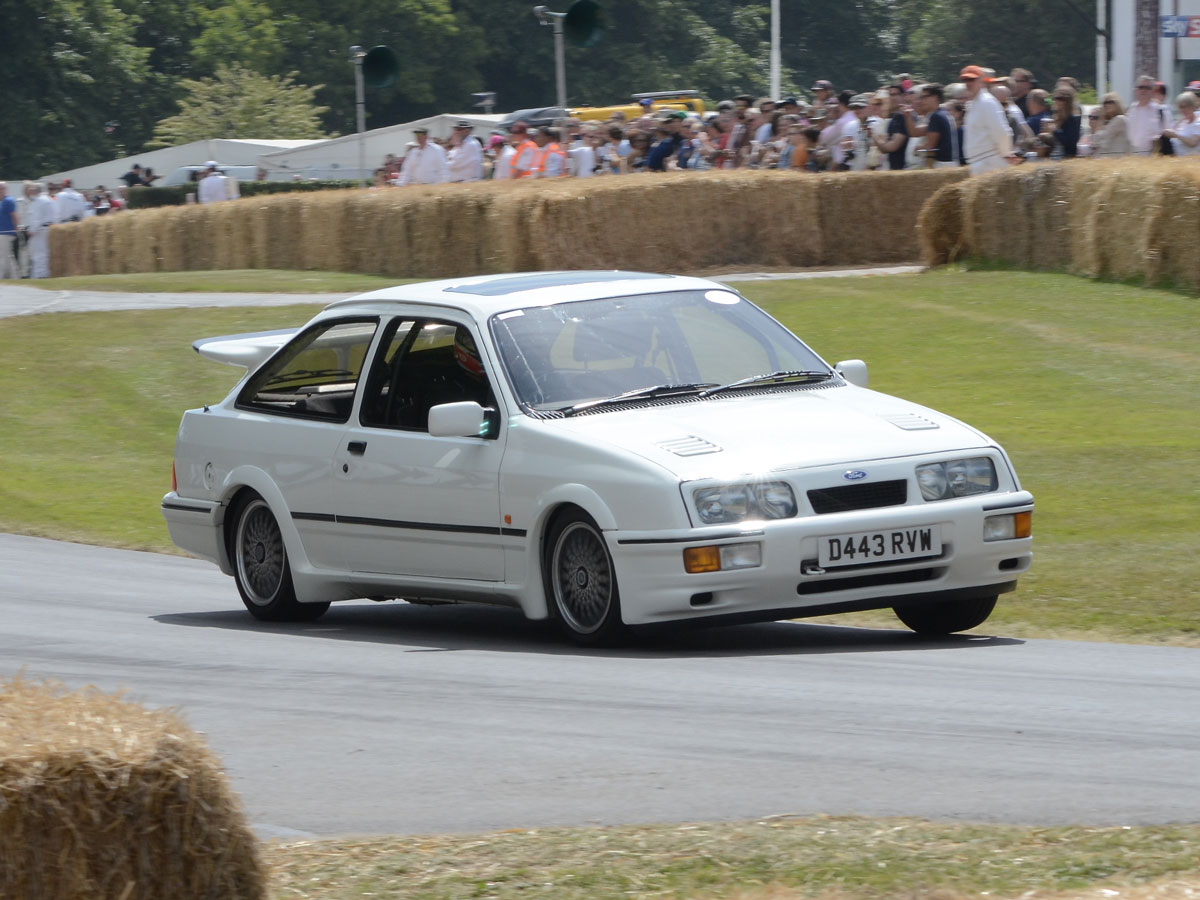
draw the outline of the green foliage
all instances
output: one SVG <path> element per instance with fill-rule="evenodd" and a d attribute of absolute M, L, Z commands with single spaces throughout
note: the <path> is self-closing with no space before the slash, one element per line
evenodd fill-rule
<path fill-rule="evenodd" d="M 357 181 L 339 180 L 321 181 L 279 181 L 245 182 L 239 184 L 239 192 L 244 197 L 248 196 L 355 188 L 361 184 Z M 197 189 L 196 182 L 182 185 L 146 187 L 136 187 L 128 190 L 127 201 L 130 209 L 134 209 L 178 205 L 186 203 L 186 194 L 196 194 Z"/>
<path fill-rule="evenodd" d="M 248 182 L 240 184 L 239 190 L 243 197 L 259 195 L 286 193 L 349 189 L 361 187 L 361 183 L 356 180 L 328 180 L 310 181 L 274 181 Z"/>
<path fill-rule="evenodd" d="M 156 125 L 153 141 L 147 146 L 171 146 L 209 139 L 268 138 L 289 139 L 324 138 L 318 116 L 328 108 L 314 106 L 313 98 L 321 86 L 311 87 L 295 83 L 293 73 L 283 76 L 265 76 L 240 66 L 230 67 L 220 65 L 214 77 L 183 81 L 189 95 L 179 101 L 179 112 Z"/>
<path fill-rule="evenodd" d="M 187 194 L 197 192 L 195 183 L 183 185 L 139 187 L 132 188 L 127 191 L 126 200 L 129 210 L 169 206 L 185 204 Z"/>
<path fill-rule="evenodd" d="M 210 137 L 294 137 L 355 130 L 355 93 L 349 46 L 388 44 L 402 63 L 394 86 L 366 92 L 368 126 L 377 127 L 440 112 L 466 111 L 472 91 L 495 90 L 500 111 L 550 105 L 555 101 L 552 29 L 539 26 L 528 4 L 514 0 L 365 0 L 347 5 L 318 0 L 0 0 L 0 83 L 5 84 L 5 128 L 0 131 L 0 177 L 33 177 L 138 152 L 151 145 Z M 1094 82 L 1092 31 L 1078 4 L 1065 0 L 1016 0 L 1003 6 L 935 0 L 781 0 L 783 91 L 802 95 L 816 78 L 829 78 L 841 89 L 871 90 L 899 71 L 950 82 L 965 62 L 977 62 L 1005 71 L 1017 64 L 1031 69 L 1045 85 L 1063 73 Z M 741 5 L 730 0 L 601 0 L 609 26 L 598 46 L 565 48 L 570 104 L 610 105 L 637 91 L 695 88 L 711 99 L 767 92 L 770 9 L 766 0 Z M 278 118 L 266 107 L 240 109 L 245 92 L 288 97 Z"/>
<path fill-rule="evenodd" d="M 117 135 L 105 131 L 106 122 L 121 117 L 124 110 L 139 105 L 139 95 L 148 78 L 148 49 L 133 42 L 136 19 L 124 15 L 113 0 L 0 0 L 0 85 L 4 86 L 3 112 L 4 126 L 0 133 L 0 178 L 34 177 L 120 154 Z"/>
<path fill-rule="evenodd" d="M 268 4 L 259 0 L 230 0 L 224 4 L 211 9 L 201 9 L 198 15 L 201 30 L 191 44 L 191 57 L 201 70 L 216 71 L 222 66 L 243 67 L 262 73 L 279 72 L 283 49 L 280 45 L 280 22 Z"/>
<path fill-rule="evenodd" d="M 1003 74 L 1018 66 L 1031 70 L 1044 88 L 1049 89 L 1060 75 L 1074 75 L 1082 84 L 1095 81 L 1095 34 L 1087 18 L 1080 15 L 1077 5 L 1063 0 L 1014 0 L 1006 4 L 964 4 L 951 0 L 898 0 L 900 41 L 899 58 L 903 64 L 938 81 L 954 80 L 962 66 L 973 63 L 988 66 Z M 1028 27 L 1013 27 L 1018 23 L 1026 23 Z"/>

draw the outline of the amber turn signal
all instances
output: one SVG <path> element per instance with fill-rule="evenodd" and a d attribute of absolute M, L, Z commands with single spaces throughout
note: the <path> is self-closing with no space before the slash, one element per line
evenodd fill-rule
<path fill-rule="evenodd" d="M 688 547 L 683 550 L 683 555 L 685 570 L 689 573 L 698 573 L 719 571 L 721 567 L 719 548 L 715 546 Z"/>

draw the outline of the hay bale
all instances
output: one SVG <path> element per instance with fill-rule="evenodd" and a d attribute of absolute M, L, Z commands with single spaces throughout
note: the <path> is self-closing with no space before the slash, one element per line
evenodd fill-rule
<path fill-rule="evenodd" d="M 1159 185 L 1164 173 L 1152 161 L 1141 161 L 1143 165 L 1120 170 L 1117 178 L 1113 179 L 1110 195 L 1103 214 L 1094 217 L 1094 235 L 1102 261 L 1101 275 L 1119 280 L 1144 279 L 1149 273 L 1150 254 L 1158 252 L 1151 245 L 1150 237 L 1161 209 L 1162 197 Z"/>
<path fill-rule="evenodd" d="M 832 265 L 854 265 L 908 262 L 920 257 L 920 245 L 915 227 L 922 205 L 943 185 L 963 180 L 966 174 L 954 169 L 898 172 L 827 173 L 817 176 L 820 229 L 825 250 L 819 264 Z"/>
<path fill-rule="evenodd" d="M 1153 273 L 1148 276 L 1153 282 L 1200 292 L 1200 253 L 1196 249 L 1200 239 L 1200 171 L 1179 161 L 1167 160 L 1172 167 L 1160 182 L 1161 205 L 1159 215 L 1151 228 L 1150 245 L 1159 251 Z"/>
<path fill-rule="evenodd" d="M 83 273 L 153 270 L 181 271 L 214 268 L 330 269 L 409 277 L 450 277 L 480 273 L 586 267 L 687 271 L 734 266 L 808 266 L 911 261 L 918 253 L 914 227 L 922 202 L 941 185 L 965 176 L 952 171 L 816 176 L 806 173 L 763 171 L 710 171 L 609 178 L 480 183 L 255 196 L 228 203 L 134 211 L 98 220 L 93 253 L 70 255 Z M 154 216 L 153 244 L 140 227 L 127 236 L 119 218 Z"/>
<path fill-rule="evenodd" d="M 57 685 L 36 685 L 19 680 L 0 685 L 0 896 L 10 900 L 157 900 L 164 898 L 265 898 L 266 882 L 256 843 L 216 758 L 196 734 L 171 712 L 149 710 L 92 688 L 69 692 Z"/>
<path fill-rule="evenodd" d="M 922 255 L 927 264 L 936 265 L 972 255 L 1032 269 L 1065 270 L 1078 274 L 1200 290 L 1200 256 L 1193 250 L 1200 231 L 1200 170 L 1186 160 L 1125 158 L 1110 160 L 1087 160 L 1030 166 L 970 179 L 958 191 L 938 193 L 921 213 Z"/>
<path fill-rule="evenodd" d="M 948 264 L 966 256 L 968 252 L 963 243 L 966 184 L 959 182 L 945 185 L 935 192 L 924 204 L 919 213 L 916 230 L 919 238 L 920 258 L 925 265 L 930 267 Z"/>
<path fill-rule="evenodd" d="M 1022 267 L 1050 271 L 1068 270 L 1073 266 L 1072 251 L 1073 207 L 1077 199 L 1082 199 L 1073 187 L 1071 176 L 1075 171 L 1072 167 L 1054 163 L 1028 167 L 1022 179 L 1023 192 L 1020 217 L 1011 227 L 1021 231 L 1021 246 L 1019 259 L 1012 260 Z"/>
<path fill-rule="evenodd" d="M 1105 269 L 1099 243 L 1096 236 L 1097 219 L 1104 216 L 1111 200 L 1111 191 L 1119 174 L 1108 161 L 1092 160 L 1072 165 L 1067 180 L 1070 186 L 1071 203 L 1069 211 L 1070 227 L 1068 246 L 1071 260 L 1069 271 L 1087 277 L 1100 277 Z"/>

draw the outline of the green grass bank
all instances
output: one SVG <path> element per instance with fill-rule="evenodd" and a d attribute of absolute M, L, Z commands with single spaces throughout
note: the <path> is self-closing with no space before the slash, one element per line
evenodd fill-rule
<path fill-rule="evenodd" d="M 873 388 L 932 406 L 979 426 L 1006 447 L 1037 502 L 1034 566 L 1014 595 L 1005 595 L 986 628 L 1021 635 L 1200 644 L 1200 598 L 1195 551 L 1195 521 L 1200 493 L 1200 327 L 1194 297 L 1052 274 L 943 270 L 918 275 L 745 283 L 743 292 L 779 317 L 829 361 L 858 356 L 869 361 Z M 155 551 L 171 550 L 157 505 L 169 485 L 173 441 L 181 410 L 223 398 L 240 372 L 199 358 L 189 346 L 198 337 L 303 324 L 315 306 L 59 314 L 0 321 L 0 453 L 21 476 L 0 480 L 0 530 Z M 889 613 L 842 617 L 857 624 L 895 624 Z"/>

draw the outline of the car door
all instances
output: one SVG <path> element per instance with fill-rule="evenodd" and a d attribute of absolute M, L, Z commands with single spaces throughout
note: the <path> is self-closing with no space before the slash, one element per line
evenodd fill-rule
<path fill-rule="evenodd" d="M 504 446 L 499 416 L 489 417 L 489 434 L 469 437 L 433 437 L 427 431 L 428 409 L 441 403 L 472 400 L 495 410 L 497 401 L 478 355 L 472 360 L 463 348 L 476 342 L 472 327 L 466 320 L 401 316 L 390 320 L 381 336 L 356 420 L 346 430 L 334 457 L 334 504 L 342 555 L 353 572 L 496 581 L 504 580 L 504 565 L 499 503 L 499 469 Z"/>
<path fill-rule="evenodd" d="M 344 567 L 335 539 L 336 529 L 332 506 L 333 479 L 332 460 L 342 442 L 342 434 L 350 418 L 363 364 L 379 324 L 378 317 L 350 316 L 323 320 L 302 331 L 250 377 L 238 396 L 237 439 L 241 462 L 264 472 L 278 490 L 287 507 L 274 512 L 291 517 L 310 563 L 320 568 L 340 569 Z"/>

